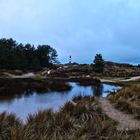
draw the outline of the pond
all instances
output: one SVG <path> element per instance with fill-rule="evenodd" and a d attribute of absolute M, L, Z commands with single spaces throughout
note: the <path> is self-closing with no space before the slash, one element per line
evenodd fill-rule
<path fill-rule="evenodd" d="M 32 93 L 28 94 L 18 95 L 13 98 L 8 97 L 8 96 L 4 98 L 0 98 L 0 112 L 4 112 L 5 111 L 10 113 L 14 113 L 20 118 L 25 121 L 28 115 L 36 112 L 39 110 L 47 109 L 52 108 L 54 112 L 55 111 L 58 111 L 60 107 L 62 107 L 66 102 L 71 101 L 72 101 L 73 97 L 80 95 L 87 96 L 91 96 L 96 94 L 101 96 L 106 97 L 109 93 L 111 91 L 115 91 L 121 88 L 121 87 L 104 84 L 99 88 L 97 88 L 93 86 L 80 86 L 79 84 L 72 82 L 68 83 L 72 86 L 72 89 L 70 91 L 66 92 L 49 92 L 40 94 L 36 92 L 30 91 Z"/>

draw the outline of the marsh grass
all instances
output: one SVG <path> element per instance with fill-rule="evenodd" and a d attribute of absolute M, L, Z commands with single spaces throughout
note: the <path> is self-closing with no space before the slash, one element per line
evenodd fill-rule
<path fill-rule="evenodd" d="M 52 91 L 62 92 L 63 91 L 67 91 L 71 90 L 72 87 L 68 84 L 69 83 L 63 82 L 61 80 L 61 82 L 45 80 L 41 80 L 25 79 L 0 79 L 0 96 L 11 96 L 12 98 L 12 94 L 14 99 L 15 96 L 13 95 L 21 95 L 25 94 L 26 95 L 30 94 L 34 92 L 41 93 Z"/>
<path fill-rule="evenodd" d="M 94 97 L 90 97 L 84 96 L 86 97 L 78 96 L 80 97 L 76 97 L 72 100 L 74 100 L 76 104 L 74 104 L 70 102 L 66 103 L 60 110 L 59 112 L 54 112 L 50 109 L 48 110 L 38 111 L 37 113 L 31 114 L 27 117 L 27 120 L 25 124 L 21 123 L 21 121 L 12 114 L 10 114 L 4 113 L 0 114 L 0 140 L 122 140 L 135 140 L 135 138 L 139 138 L 140 132 L 139 130 L 135 131 L 131 131 L 126 132 L 122 131 L 117 131 L 116 128 L 116 122 L 107 117 L 102 111 L 98 104 L 98 103 Z"/>
<path fill-rule="evenodd" d="M 115 107 L 121 110 L 127 112 L 125 113 L 130 113 L 134 115 L 134 117 L 140 119 L 140 85 L 138 84 L 136 85 L 132 85 L 123 89 L 124 90 L 121 90 L 115 94 L 111 95 L 108 97 L 110 101 L 114 104 Z"/>
<path fill-rule="evenodd" d="M 75 83 L 76 82 L 81 86 L 86 86 L 84 87 L 93 85 L 96 86 L 100 86 L 101 85 L 101 81 L 99 79 L 95 78 L 77 78 L 79 79 L 75 79 Z M 73 78 L 73 80 L 74 80 L 74 79 Z"/>
<path fill-rule="evenodd" d="M 5 112 L 4 112 L 0 114 L 0 140 L 9 140 L 16 135 L 14 134 L 17 133 L 17 132 L 21 126 L 22 124 L 20 120 L 13 114 L 9 114 Z"/>
<path fill-rule="evenodd" d="M 84 95 L 80 94 L 79 96 L 72 97 L 74 98 L 72 99 L 74 102 L 78 102 L 82 100 L 82 102 L 85 101 L 95 101 L 94 98 L 94 97 Z"/>

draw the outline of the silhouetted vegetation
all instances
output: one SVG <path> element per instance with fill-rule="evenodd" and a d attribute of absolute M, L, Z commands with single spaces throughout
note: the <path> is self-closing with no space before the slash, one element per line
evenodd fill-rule
<path fill-rule="evenodd" d="M 56 82 L 57 81 L 47 80 L 41 80 L 25 79 L 0 79 L 0 96 L 2 100 L 4 98 L 2 97 L 9 96 L 9 98 L 15 98 L 14 94 L 15 95 L 23 95 L 27 96 L 34 93 L 35 92 L 40 93 L 44 93 L 52 91 L 62 92 L 63 94 L 63 91 L 67 91 L 71 90 L 72 87 L 69 84 L 62 81 Z"/>
<path fill-rule="evenodd" d="M 98 73 L 102 73 L 104 70 L 104 61 L 101 54 L 96 54 L 94 61 L 94 71 Z"/>
<path fill-rule="evenodd" d="M 3 38 L 5 39 L 0 39 L 0 69 L 19 69 L 23 70 L 32 69 L 39 69 L 43 67 L 48 67 L 52 66 L 53 63 L 57 63 L 57 54 L 56 50 L 48 45 L 38 45 L 36 48 L 34 45 L 28 44 L 23 45 L 22 43 L 18 44 L 15 40 L 11 39 L 7 39 Z"/>
<path fill-rule="evenodd" d="M 100 80 L 96 78 L 78 78 L 80 79 L 75 79 L 75 83 L 76 81 L 79 85 L 84 86 L 100 86 L 102 84 Z M 74 79 L 73 80 L 74 82 Z"/>

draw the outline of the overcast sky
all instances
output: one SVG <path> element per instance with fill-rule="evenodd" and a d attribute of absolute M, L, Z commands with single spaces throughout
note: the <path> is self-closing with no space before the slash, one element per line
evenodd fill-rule
<path fill-rule="evenodd" d="M 12 38 L 22 43 L 29 43 L 37 45 L 40 44 L 48 44 L 55 48 L 58 51 L 59 59 L 62 63 L 67 62 L 70 55 L 72 55 L 72 60 L 76 62 L 83 63 L 92 63 L 93 58 L 97 53 L 101 53 L 105 60 L 112 61 L 127 63 L 140 63 L 140 54 L 139 56 L 140 48 L 140 0 L 0 0 L 0 38 Z"/>

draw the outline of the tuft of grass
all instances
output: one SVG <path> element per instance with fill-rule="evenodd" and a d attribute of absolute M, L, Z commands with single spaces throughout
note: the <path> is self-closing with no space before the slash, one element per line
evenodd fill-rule
<path fill-rule="evenodd" d="M 119 109 L 128 113 L 130 113 L 134 115 L 134 117 L 139 119 L 140 117 L 140 85 L 138 84 L 136 85 L 132 85 L 121 90 L 115 94 L 111 95 L 108 97 L 110 101 L 114 104 L 115 107 Z"/>
<path fill-rule="evenodd" d="M 80 96 L 73 97 L 73 99 L 72 100 L 77 103 L 78 102 L 82 100 L 83 102 L 83 100 L 86 101 L 94 101 L 94 97 L 90 96 L 82 95 L 78 95 Z"/>
<path fill-rule="evenodd" d="M 135 140 L 135 138 L 139 139 L 140 130 L 130 131 L 117 131 L 116 128 L 116 122 L 107 117 L 102 111 L 98 103 L 94 97 L 85 97 L 79 96 L 78 98 L 74 98 L 74 99 L 76 103 L 75 105 L 70 102 L 66 103 L 60 110 L 59 112 L 54 112 L 50 109 L 48 110 L 38 111 L 37 113 L 31 114 L 27 117 L 27 121 L 24 125 L 15 115 L 4 113 L 0 114 L 0 140 L 93 140 L 91 139 L 100 140 L 126 140 L 130 139 L 131 140 Z"/>
<path fill-rule="evenodd" d="M 21 126 L 22 124 L 20 120 L 13 114 L 9 114 L 5 112 L 4 112 L 0 114 L 0 139 L 3 140 L 10 140 L 16 137 L 17 136 L 15 136 L 17 132 Z"/>

